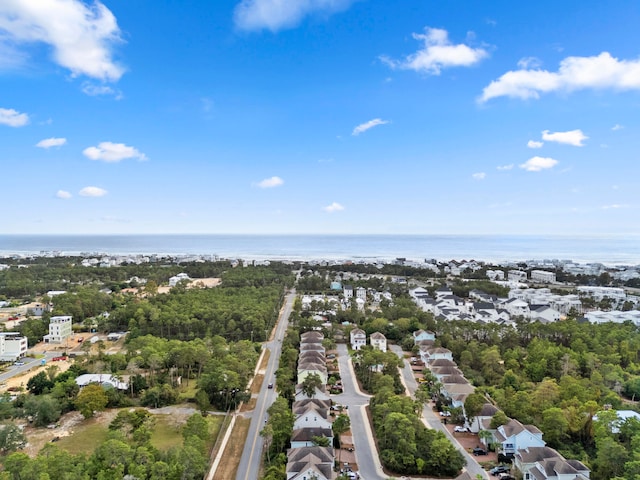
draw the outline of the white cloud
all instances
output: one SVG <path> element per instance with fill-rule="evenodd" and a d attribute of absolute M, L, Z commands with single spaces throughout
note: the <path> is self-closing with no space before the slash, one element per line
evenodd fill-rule
<path fill-rule="evenodd" d="M 452 44 L 448 38 L 447 30 L 426 27 L 424 34 L 413 34 L 413 38 L 424 42 L 424 47 L 413 54 L 409 55 L 403 60 L 397 61 L 384 56 L 379 57 L 383 62 L 392 68 L 407 69 L 439 76 L 443 68 L 455 67 L 472 66 L 488 56 L 488 52 L 481 48 L 473 48 L 463 44 Z"/>
<path fill-rule="evenodd" d="M 96 147 L 94 146 L 86 148 L 82 153 L 91 160 L 98 160 L 110 163 L 116 163 L 128 158 L 136 158 L 142 161 L 147 159 L 146 155 L 135 148 L 121 143 L 102 142 Z"/>
<path fill-rule="evenodd" d="M 544 145 L 543 142 L 531 140 L 529 140 L 527 144 L 527 147 L 533 149 L 541 148 Z"/>
<path fill-rule="evenodd" d="M 295 0 L 291 1 L 283 0 L 242 0 L 236 7 L 234 13 L 234 20 L 237 27 L 244 30 L 258 30 L 267 29 L 273 32 L 283 29 L 295 27 L 306 17 L 316 13 L 320 13 L 326 15 L 347 9 L 355 0 Z"/>
<path fill-rule="evenodd" d="M 484 172 L 480 172 L 472 174 L 473 179 L 478 180 L 482 180 L 486 178 L 486 173 Z"/>
<path fill-rule="evenodd" d="M 623 127 L 625 126 L 619 125 L 621 124 L 617 124 L 615 125 L 611 128 L 613 131 L 617 131 L 625 128 Z"/>
<path fill-rule="evenodd" d="M 526 69 L 539 68 L 542 64 L 541 60 L 535 57 L 526 57 L 521 59 L 520 59 L 517 64 L 521 69 Z"/>
<path fill-rule="evenodd" d="M 99 187 L 92 186 L 88 186 L 83 188 L 79 191 L 79 196 L 90 197 L 101 197 L 107 194 L 107 190 L 103 189 Z"/>
<path fill-rule="evenodd" d="M 498 165 L 497 170 L 501 171 L 505 171 L 512 170 L 514 166 L 513 164 L 508 164 L 506 165 L 499 166 Z"/>
<path fill-rule="evenodd" d="M 542 140 L 550 142 L 555 142 L 575 146 L 584 146 L 583 141 L 588 139 L 589 137 L 585 135 L 580 129 L 570 131 L 562 132 L 554 132 L 552 133 L 547 130 L 542 132 Z"/>
<path fill-rule="evenodd" d="M 519 167 L 527 171 L 533 172 L 537 172 L 543 170 L 552 168 L 559 162 L 552 158 L 535 156 L 528 160 L 524 163 Z"/>
<path fill-rule="evenodd" d="M 523 68 L 503 74 L 499 79 L 492 82 L 484 89 L 479 101 L 485 102 L 493 98 L 504 96 L 523 99 L 539 98 L 540 94 L 557 91 L 568 92 L 585 89 L 604 89 L 629 90 L 640 89 L 640 60 L 619 60 L 613 57 L 607 52 L 603 52 L 599 55 L 590 57 L 568 57 L 562 60 L 558 72 L 552 72 L 545 70 Z"/>
<path fill-rule="evenodd" d="M 44 139 L 40 141 L 36 144 L 36 147 L 43 148 L 47 149 L 53 147 L 58 147 L 63 145 L 67 142 L 66 138 L 57 138 L 51 137 L 53 138 Z"/>
<path fill-rule="evenodd" d="M 284 180 L 281 178 L 277 176 L 273 176 L 273 177 L 268 178 L 261 181 L 257 183 L 257 186 L 261 188 L 272 188 L 280 186 L 284 184 Z"/>
<path fill-rule="evenodd" d="M 56 194 L 56 197 L 62 199 L 68 199 L 72 197 L 71 193 L 67 191 L 62 190 L 58 190 Z"/>
<path fill-rule="evenodd" d="M 0 29 L 3 33 L 0 43 L 9 46 L 43 43 L 49 45 L 53 51 L 53 58 L 56 63 L 70 70 L 74 76 L 84 75 L 107 81 L 116 81 L 124 74 L 124 69 L 113 61 L 113 49 L 115 44 L 121 42 L 120 33 L 116 19 L 110 10 L 97 0 L 89 6 L 80 0 L 5 0 L 0 3 Z"/>
<path fill-rule="evenodd" d="M 113 96 L 117 100 L 121 100 L 123 97 L 122 91 L 107 85 L 96 85 L 89 82 L 85 82 L 82 86 L 82 92 L 90 96 Z"/>
<path fill-rule="evenodd" d="M 345 210 L 344 206 L 336 202 L 334 202 L 329 205 L 325 207 L 322 209 L 329 213 L 332 213 Z"/>
<path fill-rule="evenodd" d="M 629 208 L 629 205 L 623 204 L 612 204 L 610 205 L 601 206 L 603 207 L 601 208 L 607 210 L 612 209 L 620 209 Z"/>
<path fill-rule="evenodd" d="M 354 136 L 361 134 L 374 127 L 379 125 L 383 125 L 389 123 L 388 121 L 380 119 L 381 118 L 376 118 L 364 123 L 357 126 L 353 129 L 352 134 Z"/>
<path fill-rule="evenodd" d="M 28 124 L 29 120 L 29 116 L 25 113 L 20 113 L 13 109 L 8 109 L 0 108 L 0 124 L 7 125 L 13 127 L 19 127 Z"/>

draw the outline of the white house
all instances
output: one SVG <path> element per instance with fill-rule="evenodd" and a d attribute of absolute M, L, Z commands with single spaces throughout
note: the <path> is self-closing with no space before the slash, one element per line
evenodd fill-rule
<path fill-rule="evenodd" d="M 520 316 L 526 318 L 530 318 L 530 311 L 529 304 L 525 301 L 518 298 L 511 298 L 504 302 L 502 306 L 508 311 L 510 315 L 515 316 Z"/>
<path fill-rule="evenodd" d="M 383 352 L 387 352 L 387 339 L 381 332 L 375 332 L 370 335 L 370 343 L 373 348 L 380 350 Z"/>
<path fill-rule="evenodd" d="M 420 329 L 413 332 L 414 345 L 424 340 L 431 341 L 435 341 L 435 333 L 431 332 Z"/>
<path fill-rule="evenodd" d="M 185 273 L 180 273 L 175 276 L 169 278 L 169 286 L 171 287 L 175 286 L 180 282 L 184 280 L 190 280 L 190 277 Z"/>
<path fill-rule="evenodd" d="M 44 336 L 44 341 L 47 343 L 62 343 L 72 335 L 72 316 L 54 316 L 50 318 L 49 329 L 49 334 Z"/>
<path fill-rule="evenodd" d="M 366 290 L 366 289 L 362 287 L 358 287 L 356 290 L 356 297 L 366 301 L 366 295 L 367 297 Z"/>
<path fill-rule="evenodd" d="M 76 384 L 81 388 L 86 386 L 90 384 L 98 384 L 104 387 L 113 388 L 120 390 L 128 390 L 128 384 L 119 380 L 115 377 L 110 374 L 84 374 L 79 376 L 75 380 Z"/>
<path fill-rule="evenodd" d="M 28 347 L 28 339 L 17 332 L 2 332 L 0 335 L 0 361 L 14 361 L 22 357 L 26 354 Z"/>
<path fill-rule="evenodd" d="M 295 416 L 293 430 L 296 430 L 304 428 L 315 428 L 332 429 L 332 424 L 330 420 L 329 422 L 327 409 L 312 408 L 314 407 L 309 406 L 302 413 L 294 414 Z"/>
<path fill-rule="evenodd" d="M 345 299 L 351 299 L 354 295 L 354 293 L 353 286 L 349 285 L 345 285 L 343 288 L 343 294 Z"/>
<path fill-rule="evenodd" d="M 441 359 L 449 360 L 453 362 L 453 356 L 451 351 L 445 348 L 441 347 L 434 347 L 423 350 L 421 347 L 420 352 L 421 360 L 426 364 Z"/>
<path fill-rule="evenodd" d="M 366 334 L 362 329 L 356 328 L 350 331 L 350 338 L 351 348 L 354 350 L 359 350 L 366 345 Z"/>
<path fill-rule="evenodd" d="M 536 307 L 533 307 L 531 311 L 531 320 L 535 320 L 539 321 L 543 323 L 547 323 L 556 322 L 560 320 L 560 312 L 548 306 L 540 306 Z"/>
<path fill-rule="evenodd" d="M 501 446 L 501 453 L 508 456 L 513 456 L 519 450 L 532 447 L 544 447 L 546 444 L 542 438 L 542 433 L 535 425 L 524 425 L 515 419 L 511 419 L 508 423 L 499 427 L 494 434 L 495 439 Z"/>

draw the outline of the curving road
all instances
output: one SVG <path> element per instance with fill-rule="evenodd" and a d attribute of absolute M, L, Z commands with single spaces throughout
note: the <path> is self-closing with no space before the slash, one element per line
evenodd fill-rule
<path fill-rule="evenodd" d="M 295 297 L 295 289 L 285 296 L 285 303 L 281 311 L 275 333 L 272 338 L 264 344 L 263 348 L 270 350 L 270 356 L 264 374 L 264 380 L 260 391 L 257 397 L 256 405 L 253 411 L 249 413 L 251 421 L 247 437 L 236 476 L 236 480 L 253 480 L 258 479 L 262 460 L 264 441 L 260 433 L 267 418 L 267 410 L 277 397 L 276 389 L 268 389 L 268 384 L 275 381 L 275 373 L 278 368 L 281 351 L 282 343 L 288 324 L 289 317 L 292 310 Z"/>
<path fill-rule="evenodd" d="M 423 409 L 422 422 L 429 428 L 443 432 L 451 442 L 463 455 L 467 463 L 465 469 L 470 474 L 472 478 L 476 478 L 478 474 L 485 479 L 489 478 L 487 472 L 479 465 L 474 457 L 468 453 L 464 447 L 460 445 L 455 437 L 446 428 L 443 424 L 441 419 L 427 404 Z M 404 356 L 401 348 L 397 345 L 390 345 L 389 348 L 401 358 L 403 358 L 404 364 L 401 370 L 402 379 L 412 398 L 418 386 L 408 361 Z"/>

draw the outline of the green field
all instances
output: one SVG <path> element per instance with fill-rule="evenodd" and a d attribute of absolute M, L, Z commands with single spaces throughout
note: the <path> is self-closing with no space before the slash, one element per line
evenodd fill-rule
<path fill-rule="evenodd" d="M 73 434 L 69 436 L 60 438 L 56 445 L 72 453 L 91 454 L 97 446 L 107 439 L 108 433 L 108 425 L 100 423 L 92 422 L 88 424 L 76 426 Z M 155 425 L 150 441 L 153 446 L 160 450 L 167 450 L 182 444 L 182 425 L 187 421 L 188 415 L 176 415 L 160 414 L 154 415 Z M 208 416 L 207 420 L 211 437 L 211 447 L 216 439 L 223 420 L 225 416 Z"/>

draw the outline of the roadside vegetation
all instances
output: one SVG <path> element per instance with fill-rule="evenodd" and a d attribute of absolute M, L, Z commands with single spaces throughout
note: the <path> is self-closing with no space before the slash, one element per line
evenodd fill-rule
<path fill-rule="evenodd" d="M 212 410 L 227 411 L 249 397 L 246 387 L 259 355 L 260 345 L 276 321 L 286 286 L 293 283 L 290 266 L 252 267 L 232 268 L 228 262 L 186 265 L 135 265 L 100 269 L 74 266 L 76 259 L 43 259 L 25 268 L 10 268 L 0 273 L 0 296 L 36 296 L 40 302 L 53 302 L 53 310 L 40 317 L 28 317 L 18 328 L 34 344 L 47 332 L 50 315 L 74 315 L 74 330 L 95 329 L 99 333 L 127 330 L 126 340 L 118 353 L 107 352 L 108 345 L 105 341 L 85 342 L 68 371 L 58 373 L 54 364 L 35 375 L 23 386 L 0 397 L 0 479 L 121 479 L 127 475 L 139 479 L 181 479 L 202 478 L 209 461 L 209 452 L 219 424 L 217 417 L 202 417 Z M 56 426 L 63 416 L 77 410 L 86 420 L 75 426 L 73 435 L 56 438 L 32 458 L 20 451 L 28 440 L 20 425 L 43 429 Z M 178 431 L 163 424 L 161 416 L 149 415 L 147 409 L 169 406 L 185 401 L 201 413 L 195 414 Z M 179 284 L 166 293 L 159 293 L 158 285 L 179 272 L 187 272 L 190 276 L 215 275 L 223 280 L 217 288 L 187 288 L 186 284 Z M 128 384 L 127 391 L 91 384 L 80 389 L 74 380 L 85 372 L 110 375 Z M 121 409 L 107 432 L 90 420 L 103 410 Z M 132 291 L 122 291 L 131 285 L 131 275 L 147 275 Z M 66 293 L 51 298 L 39 296 L 49 289 L 64 289 Z M 92 441 L 82 441 L 84 426 L 91 432 Z M 68 465 L 62 475 L 62 465 Z"/>

